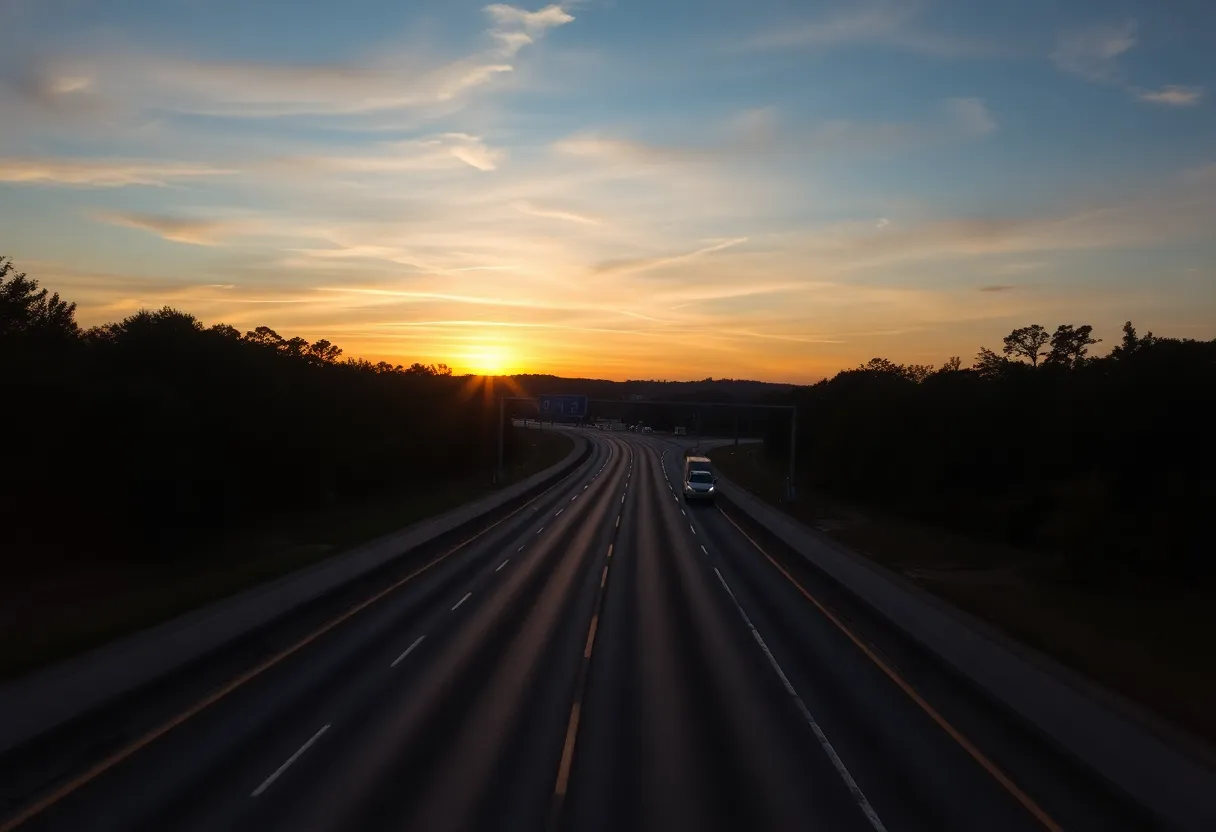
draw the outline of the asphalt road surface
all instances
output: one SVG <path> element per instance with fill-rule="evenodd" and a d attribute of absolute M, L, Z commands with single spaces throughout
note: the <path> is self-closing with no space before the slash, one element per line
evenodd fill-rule
<path fill-rule="evenodd" d="M 0 830 L 439 830 L 1132 829 L 1151 825 L 1119 797 L 1055 752 L 1047 739 L 1018 724 L 814 574 L 771 549 L 714 506 L 687 506 L 679 495 L 680 451 L 659 438 L 592 433 L 593 454 L 576 472 L 468 543 L 358 586 L 168 681 L 0 762 Z"/>

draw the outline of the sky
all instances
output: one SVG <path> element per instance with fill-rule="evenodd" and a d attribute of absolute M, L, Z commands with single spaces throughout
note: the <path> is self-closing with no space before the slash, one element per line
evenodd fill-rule
<path fill-rule="evenodd" d="M 402 363 L 447 363 L 461 373 L 540 372 L 614 379 L 731 377 L 806 383 L 880 355 L 899 362 L 938 364 L 955 354 L 966 362 L 1019 325 L 1091 324 L 1109 348 L 1126 319 L 1159 335 L 1211 339 L 1216 335 L 1216 8 L 1209 0 L 934 0 L 757 2 L 596 0 L 554 6 L 369 0 L 0 0 L 0 253 L 78 306 L 78 319 L 88 326 L 168 304 L 213 322 L 332 340 L 349 355 Z"/>

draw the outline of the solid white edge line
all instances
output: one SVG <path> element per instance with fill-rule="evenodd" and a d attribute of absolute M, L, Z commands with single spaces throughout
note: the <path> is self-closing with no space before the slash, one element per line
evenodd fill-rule
<path fill-rule="evenodd" d="M 391 663 L 390 667 L 394 667 L 410 654 L 425 638 L 427 636 L 424 635 L 419 637 Z"/>
<path fill-rule="evenodd" d="M 511 558 L 507 558 L 496 568 L 495 572 L 499 571 L 506 566 L 510 559 Z"/>
<path fill-rule="evenodd" d="M 318 731 L 299 749 L 258 787 L 251 793 L 250 797 L 256 797 L 260 795 L 282 775 L 287 769 L 291 765 L 316 742 L 317 739 L 329 729 L 330 725 L 326 724 Z"/>
<path fill-rule="evenodd" d="M 454 611 L 458 608 L 472 595 L 471 590 L 455 604 L 449 611 Z"/>
<path fill-rule="evenodd" d="M 783 685 L 794 701 L 836 770 L 852 794 L 873 828 L 878 832 L 886 832 L 886 829 L 866 797 L 843 763 L 823 731 L 787 677 L 764 640 L 750 619 L 718 569 L 714 567 L 715 574 L 726 591 L 763 652 L 780 679 Z"/>

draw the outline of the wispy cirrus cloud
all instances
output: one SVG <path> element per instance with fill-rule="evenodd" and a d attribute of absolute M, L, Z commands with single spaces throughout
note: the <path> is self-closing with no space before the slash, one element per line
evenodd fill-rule
<path fill-rule="evenodd" d="M 934 32 L 914 25 L 919 8 L 913 4 L 888 2 L 853 8 L 846 12 L 802 22 L 788 22 L 778 27 L 732 41 L 731 50 L 753 51 L 785 49 L 823 49 L 842 46 L 870 45 L 942 59 L 1000 57 L 1011 55 L 1013 51 L 1006 45 L 988 38 L 975 36 L 963 37 Z"/>
<path fill-rule="evenodd" d="M 1109 83 L 1121 80 L 1121 72 L 1116 59 L 1134 47 L 1137 41 L 1137 23 L 1134 19 L 1099 23 L 1061 34 L 1051 57 L 1056 66 L 1063 71 L 1091 81 Z"/>
<path fill-rule="evenodd" d="M 1135 96 L 1139 101 L 1176 107 L 1187 107 L 1197 105 L 1203 97 L 1203 89 L 1199 87 L 1168 85 L 1155 90 L 1140 90 L 1134 91 Z"/>
<path fill-rule="evenodd" d="M 186 218 L 146 213 L 102 211 L 93 215 L 96 220 L 114 225 L 149 232 L 169 241 L 202 246 L 213 246 L 220 244 L 220 236 L 222 232 L 235 230 L 236 226 L 228 221 Z"/>
<path fill-rule="evenodd" d="M 285 157 L 271 163 L 270 167 L 306 168 L 339 172 L 362 173 L 404 173 L 433 170 L 447 170 L 471 167 L 481 171 L 493 171 L 507 157 L 504 150 L 490 147 L 479 137 L 463 133 L 448 133 L 419 139 L 394 142 L 378 142 L 357 155 L 338 154 Z"/>
<path fill-rule="evenodd" d="M 336 116 L 405 109 L 450 101 L 490 83 L 497 76 L 514 71 L 511 61 L 522 48 L 535 42 L 546 30 L 572 22 L 574 17 L 557 5 L 531 12 L 501 3 L 484 8 L 493 25 L 487 32 L 495 46 L 436 66 L 397 50 L 386 56 L 350 63 L 288 64 L 207 60 L 123 48 L 96 54 L 37 56 L 33 67 L 8 80 L 28 99 L 46 107 L 72 106 L 77 108 L 122 107 L 227 117 Z"/>
<path fill-rule="evenodd" d="M 608 261 L 597 265 L 593 268 L 594 272 L 601 275 L 618 274 L 646 271 L 682 263 L 724 250 L 747 242 L 748 237 L 737 237 L 713 242 L 709 245 L 688 252 L 625 260 Z"/>
<path fill-rule="evenodd" d="M 230 175 L 238 171 L 195 163 L 166 162 L 93 158 L 35 157 L 0 157 L 0 182 L 24 184 L 50 184 L 107 188 L 138 185 L 151 186 L 163 186 L 181 180 Z"/>
<path fill-rule="evenodd" d="M 729 119 L 717 136 L 711 135 L 700 145 L 660 146 L 594 132 L 577 134 L 559 140 L 551 146 L 557 153 L 641 170 L 669 164 L 695 162 L 720 163 L 739 154 L 796 153 L 812 155 L 834 154 L 851 155 L 885 152 L 952 141 L 979 138 L 999 128 L 984 99 L 976 97 L 942 98 L 920 121 L 890 122 L 839 119 L 783 130 L 776 108 L 747 110 Z"/>
<path fill-rule="evenodd" d="M 527 200 L 516 200 L 511 203 L 512 208 L 525 215 L 549 219 L 554 219 L 584 225 L 600 225 L 601 221 L 594 217 L 581 213 L 556 207 L 547 207 L 543 205 L 539 205 Z"/>

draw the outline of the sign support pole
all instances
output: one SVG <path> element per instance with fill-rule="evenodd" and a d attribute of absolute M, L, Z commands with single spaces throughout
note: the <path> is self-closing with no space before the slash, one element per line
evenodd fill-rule
<path fill-rule="evenodd" d="M 499 429 L 498 433 L 497 466 L 497 484 L 501 484 L 505 480 L 504 459 L 505 407 L 505 397 L 499 396 L 498 425 Z"/>

